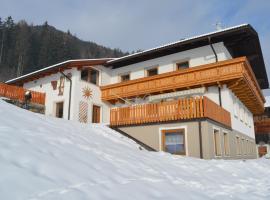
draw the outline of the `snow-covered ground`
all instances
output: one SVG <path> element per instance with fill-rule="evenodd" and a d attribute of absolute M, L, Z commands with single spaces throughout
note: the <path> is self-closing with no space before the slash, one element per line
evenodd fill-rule
<path fill-rule="evenodd" d="M 175 156 L 160 152 L 148 152 L 144 150 L 140 150 L 137 144 L 103 125 L 81 124 L 35 114 L 15 107 L 0 100 L 0 200 L 32 200 L 37 199 L 52 200 L 68 200 L 129 199 L 141 200 L 146 199 L 249 199 L 270 199 L 270 160 L 262 159 L 244 161 L 204 160 Z"/>

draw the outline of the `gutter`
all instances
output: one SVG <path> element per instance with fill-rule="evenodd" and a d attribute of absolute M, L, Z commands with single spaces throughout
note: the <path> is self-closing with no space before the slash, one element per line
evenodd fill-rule
<path fill-rule="evenodd" d="M 61 71 L 59 71 L 64 77 L 68 79 L 70 83 L 69 94 L 69 98 L 68 113 L 68 120 L 70 120 L 70 114 L 71 102 L 71 98 L 72 86 L 72 82 L 71 78 L 70 78 L 65 74 Z"/>
<path fill-rule="evenodd" d="M 208 40 L 209 44 L 215 56 L 215 62 L 218 62 L 218 57 L 216 52 L 213 46 L 210 35 L 208 38 Z M 221 91 L 221 87 L 219 84 L 218 88 L 219 98 L 219 106 L 223 107 L 222 106 Z"/>

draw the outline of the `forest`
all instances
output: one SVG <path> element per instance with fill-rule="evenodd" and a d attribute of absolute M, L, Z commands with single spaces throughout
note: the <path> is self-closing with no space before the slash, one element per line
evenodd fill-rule
<path fill-rule="evenodd" d="M 48 66 L 57 63 L 70 59 L 113 57 L 120 57 L 128 54 L 127 52 L 123 52 L 119 49 L 113 49 L 102 46 L 92 42 L 82 41 L 74 35 L 68 30 L 65 32 L 59 30 L 45 22 L 41 25 L 28 24 L 24 19 L 15 23 L 11 16 L 10 16 L 5 19 L 0 18 L 0 82 L 6 81 L 6 80 L 17 77 Z"/>

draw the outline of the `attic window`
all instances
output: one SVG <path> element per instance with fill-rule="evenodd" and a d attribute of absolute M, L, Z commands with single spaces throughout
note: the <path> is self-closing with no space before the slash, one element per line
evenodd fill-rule
<path fill-rule="evenodd" d="M 125 75 L 121 75 L 121 82 L 124 82 L 130 80 L 130 74 L 123 74 Z"/>
<path fill-rule="evenodd" d="M 150 68 L 152 69 L 148 69 L 147 72 L 147 76 L 150 77 L 148 76 L 153 76 L 158 74 L 158 69 L 156 68 Z"/>
<path fill-rule="evenodd" d="M 86 82 L 92 83 L 96 85 L 100 84 L 99 83 L 99 71 L 96 70 L 91 68 L 86 68 L 88 69 L 83 69 L 81 72 L 81 80 L 88 81 Z"/>
<path fill-rule="evenodd" d="M 176 63 L 176 66 L 177 70 L 180 70 L 189 68 L 189 62 L 187 61 L 184 62 Z"/>

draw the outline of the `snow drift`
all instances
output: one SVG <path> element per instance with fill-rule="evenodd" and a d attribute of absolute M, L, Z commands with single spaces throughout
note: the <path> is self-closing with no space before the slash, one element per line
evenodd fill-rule
<path fill-rule="evenodd" d="M 0 200 L 32 200 L 36 199 L 57 200 L 63 199 L 67 200 L 130 199 L 239 199 L 270 199 L 270 160 L 262 159 L 244 161 L 204 160 L 175 156 L 160 152 L 150 152 L 139 149 L 137 144 L 103 125 L 87 124 L 82 124 L 35 114 L 8 104 L 0 100 Z"/>

